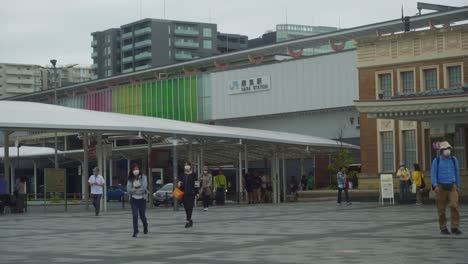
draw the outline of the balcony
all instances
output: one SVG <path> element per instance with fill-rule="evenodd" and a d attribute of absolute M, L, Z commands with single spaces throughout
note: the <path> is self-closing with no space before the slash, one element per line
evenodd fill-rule
<path fill-rule="evenodd" d="M 98 56 L 98 52 L 92 52 L 91 55 L 92 58 L 96 58 Z"/>
<path fill-rule="evenodd" d="M 123 33 L 121 36 L 122 41 L 124 39 L 132 38 L 131 37 L 133 36 L 133 32 L 126 32 L 128 33 Z"/>
<path fill-rule="evenodd" d="M 198 58 L 197 56 L 193 56 L 192 54 L 184 53 L 175 53 L 175 59 L 180 60 L 190 60 Z"/>
<path fill-rule="evenodd" d="M 150 27 L 146 27 L 146 28 L 139 29 L 134 31 L 134 35 L 137 36 L 146 34 L 150 34 L 151 33 L 151 29 Z"/>
<path fill-rule="evenodd" d="M 199 33 L 198 29 L 192 28 L 176 28 L 174 31 L 175 34 L 181 35 L 198 36 L 199 34 Z"/>
<path fill-rule="evenodd" d="M 139 60 L 151 58 L 152 57 L 152 53 L 147 51 L 145 52 L 140 53 L 136 55 L 135 56 L 135 60 Z"/>
<path fill-rule="evenodd" d="M 149 40 L 146 40 L 138 42 L 135 43 L 135 48 L 143 47 L 147 46 L 151 46 L 152 45 L 152 41 L 148 39 Z"/>
<path fill-rule="evenodd" d="M 138 66 L 140 67 L 135 67 L 135 71 L 137 71 L 147 69 L 151 67 L 151 65 L 145 64 L 147 65 Z"/>
<path fill-rule="evenodd" d="M 33 85 L 35 83 L 34 78 L 28 78 L 30 79 L 23 78 L 19 79 L 15 78 L 6 78 L 6 83 L 11 84 L 16 84 L 14 85 L 20 84 L 24 84 Z"/>
<path fill-rule="evenodd" d="M 127 44 L 129 45 L 125 45 L 120 49 L 123 51 L 127 51 L 133 49 L 133 44 Z"/>
<path fill-rule="evenodd" d="M 96 64 L 92 64 L 90 68 L 94 70 L 95 69 L 97 69 L 98 65 Z"/>
<path fill-rule="evenodd" d="M 122 70 L 122 73 L 126 73 L 133 72 L 133 68 L 130 68 Z"/>
<path fill-rule="evenodd" d="M 133 61 L 133 57 L 131 56 L 127 57 L 125 57 L 122 59 L 122 63 L 125 63 Z"/>
<path fill-rule="evenodd" d="M 93 40 L 91 43 L 92 48 L 93 47 L 96 47 L 98 43 L 97 40 Z"/>
<path fill-rule="evenodd" d="M 199 48 L 199 44 L 198 42 L 184 41 L 175 41 L 174 45 L 177 47 L 188 48 L 195 48 L 195 49 Z"/>

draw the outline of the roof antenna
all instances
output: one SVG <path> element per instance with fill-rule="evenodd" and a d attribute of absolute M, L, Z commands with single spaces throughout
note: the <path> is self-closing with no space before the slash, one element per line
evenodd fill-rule
<path fill-rule="evenodd" d="M 285 9 L 285 13 L 286 25 L 288 24 L 288 11 L 287 6 Z"/>

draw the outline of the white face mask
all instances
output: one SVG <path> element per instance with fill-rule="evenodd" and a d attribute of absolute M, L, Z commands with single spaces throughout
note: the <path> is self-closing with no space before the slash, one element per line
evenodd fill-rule
<path fill-rule="evenodd" d="M 138 176 L 140 172 L 139 170 L 134 170 L 133 172 L 134 176 Z"/>
<path fill-rule="evenodd" d="M 185 165 L 184 168 L 187 172 L 188 171 L 191 169 L 191 166 L 187 165 Z"/>
<path fill-rule="evenodd" d="M 446 156 L 450 156 L 451 152 L 451 150 L 450 149 L 447 149 L 443 150 L 443 155 Z"/>
<path fill-rule="evenodd" d="M 207 174 L 209 172 L 206 170 L 204 170 L 204 173 Z"/>

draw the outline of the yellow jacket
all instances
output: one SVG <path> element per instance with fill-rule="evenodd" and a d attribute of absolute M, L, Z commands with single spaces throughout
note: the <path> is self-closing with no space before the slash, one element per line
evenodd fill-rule
<path fill-rule="evenodd" d="M 413 176 L 413 180 L 417 187 L 420 187 L 422 183 L 422 179 L 424 179 L 424 175 L 423 172 L 419 171 L 414 171 Z"/>
<path fill-rule="evenodd" d="M 400 168 L 397 173 L 397 175 L 400 179 L 401 180 L 407 181 L 408 180 L 411 178 L 410 171 L 406 168 Z"/>

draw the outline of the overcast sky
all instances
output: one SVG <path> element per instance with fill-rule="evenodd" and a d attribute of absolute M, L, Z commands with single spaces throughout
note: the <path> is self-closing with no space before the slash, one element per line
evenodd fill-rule
<path fill-rule="evenodd" d="M 218 31 L 232 33 L 244 34 L 252 38 L 257 37 L 269 30 L 273 30 L 276 24 L 286 23 L 311 25 L 338 26 L 345 28 L 399 18 L 401 14 L 401 5 L 404 5 L 405 15 L 413 15 L 417 13 L 416 4 L 417 0 L 262 0 L 166 0 L 164 13 L 164 0 L 22 0 L 1 0 L 0 17 L 0 62 L 27 63 L 46 65 L 51 58 L 56 58 L 61 65 L 70 63 L 91 64 L 91 32 L 119 26 L 142 18 L 164 18 L 169 19 L 218 23 Z M 425 0 L 429 2 L 457 6 L 468 5 L 468 0 Z"/>

